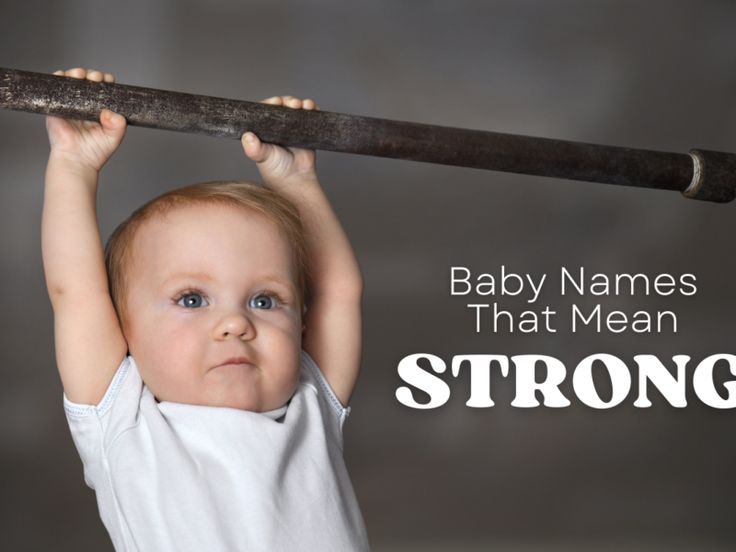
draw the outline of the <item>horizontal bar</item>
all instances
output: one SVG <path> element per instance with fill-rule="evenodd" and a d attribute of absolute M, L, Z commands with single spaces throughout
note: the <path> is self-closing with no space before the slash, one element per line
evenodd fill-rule
<path fill-rule="evenodd" d="M 99 83 L 88 80 L 0 68 L 0 108 L 97 121 L 103 107 L 122 114 L 130 125 L 239 139 L 245 131 L 253 131 L 263 141 L 289 146 L 451 165 L 515 173 L 683 192 L 689 190 L 688 197 L 717 201 L 733 200 L 736 181 L 728 176 L 732 166 L 736 168 L 736 155 L 700 150 L 701 172 L 697 175 L 693 172 L 696 153 L 686 154 L 610 146 L 383 119 L 324 111 L 300 110 L 254 102 L 198 95 L 112 83 Z M 726 181 L 712 185 L 703 178 L 696 182 L 694 177 L 713 174 Z M 706 157 L 722 165 L 711 171 L 702 166 Z M 715 157 L 705 153 L 718 153 Z"/>

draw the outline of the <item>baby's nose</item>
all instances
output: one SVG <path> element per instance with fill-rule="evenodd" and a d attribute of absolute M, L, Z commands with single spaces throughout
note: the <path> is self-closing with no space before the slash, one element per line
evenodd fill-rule
<path fill-rule="evenodd" d="M 217 324 L 214 331 L 214 338 L 220 340 L 229 338 L 252 339 L 255 335 L 255 328 L 248 318 L 242 314 L 238 313 L 233 313 L 222 317 Z"/>

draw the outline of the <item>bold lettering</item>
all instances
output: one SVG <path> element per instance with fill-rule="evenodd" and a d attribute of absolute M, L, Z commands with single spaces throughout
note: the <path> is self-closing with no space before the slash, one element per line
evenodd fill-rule
<path fill-rule="evenodd" d="M 579 399 L 591 408 L 602 409 L 611 408 L 621 403 L 628 395 L 631 385 L 631 376 L 625 363 L 615 356 L 608 354 L 595 354 L 584 358 L 577 366 L 573 375 L 573 386 Z M 592 367 L 595 360 L 601 361 L 606 368 L 611 380 L 613 392 L 611 400 L 607 402 L 602 401 L 595 388 L 592 376 Z"/>
<path fill-rule="evenodd" d="M 556 358 L 544 355 L 531 355 L 518 355 L 511 358 L 515 365 L 516 371 L 516 395 L 510 406 L 525 408 L 537 407 L 540 403 L 535 396 L 535 391 L 539 390 L 543 394 L 545 407 L 565 407 L 570 405 L 570 401 L 561 393 L 558 386 L 565 379 L 566 371 L 564 364 Z M 543 362 L 547 368 L 547 378 L 541 382 L 537 382 L 535 376 L 536 362 Z"/>
<path fill-rule="evenodd" d="M 716 391 L 713 379 L 713 373 L 716 362 L 723 360 L 727 361 L 732 375 L 736 375 L 736 356 L 729 354 L 716 354 L 703 359 L 696 368 L 693 375 L 693 385 L 696 395 L 706 404 L 714 408 L 723 409 L 730 409 L 736 407 L 736 382 L 732 381 L 724 383 L 724 387 L 728 390 L 728 397 L 724 400 Z"/>
<path fill-rule="evenodd" d="M 469 400 L 465 403 L 469 407 L 478 408 L 493 407 L 495 403 L 491 398 L 490 393 L 490 373 L 491 363 L 495 361 L 500 364 L 501 372 L 504 377 L 508 377 L 509 366 L 508 357 L 504 355 L 478 355 L 470 354 L 468 355 L 455 355 L 452 360 L 451 370 L 454 377 L 458 376 L 460 366 L 462 362 L 467 360 L 470 364 L 471 393 Z"/>
<path fill-rule="evenodd" d="M 677 367 L 677 377 L 673 376 L 655 355 L 636 355 L 633 359 L 637 362 L 639 369 L 639 395 L 633 404 L 638 408 L 649 408 L 652 404 L 647 395 L 647 381 L 651 381 L 671 405 L 677 408 L 687 407 L 685 369 L 690 357 L 686 355 L 675 355 L 673 359 Z"/>
<path fill-rule="evenodd" d="M 440 357 L 430 354 L 419 353 L 406 356 L 400 361 L 398 367 L 398 373 L 403 381 L 430 395 L 430 402 L 423 404 L 415 401 L 411 389 L 404 386 L 397 388 L 395 395 L 398 401 L 406 406 L 417 409 L 431 409 L 444 405 L 450 397 L 450 388 L 442 379 L 426 371 L 419 366 L 417 360 L 424 358 L 428 360 L 434 372 L 443 374 L 446 368 L 445 362 Z"/>

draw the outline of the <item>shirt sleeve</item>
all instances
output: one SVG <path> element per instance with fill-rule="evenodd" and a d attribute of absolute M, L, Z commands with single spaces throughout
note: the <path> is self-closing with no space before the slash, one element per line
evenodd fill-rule
<path fill-rule="evenodd" d="M 319 399 L 326 405 L 328 411 L 332 413 L 337 419 L 338 427 L 341 433 L 344 422 L 352 411 L 350 406 L 343 406 L 316 363 L 306 351 L 302 351 L 302 363 L 316 385 Z"/>
<path fill-rule="evenodd" d="M 63 393 L 63 406 L 72 437 L 83 464 L 85 482 L 92 489 L 96 488 L 95 482 L 104 475 L 104 455 L 109 444 L 123 431 L 136 423 L 138 405 L 140 401 L 143 385 L 131 356 L 126 356 L 117 369 L 100 403 L 96 405 L 74 403 Z"/>

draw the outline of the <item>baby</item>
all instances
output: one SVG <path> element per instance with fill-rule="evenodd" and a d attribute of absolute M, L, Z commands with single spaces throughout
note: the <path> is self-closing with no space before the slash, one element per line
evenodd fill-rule
<path fill-rule="evenodd" d="M 99 171 L 121 143 L 126 129 L 125 118 L 103 109 L 99 123 L 46 118 L 51 149 L 46 174 L 42 229 L 43 260 L 48 291 L 54 312 L 56 356 L 64 391 L 64 406 L 71 433 L 83 463 L 86 483 L 96 491 L 99 512 L 117 551 L 348 551 L 369 549 L 362 517 L 342 457 L 342 428 L 360 365 L 362 277 L 351 246 L 320 186 L 315 170 L 315 151 L 264 144 L 252 133 L 242 135 L 243 152 L 256 163 L 266 187 L 237 182 L 197 184 L 163 194 L 137 210 L 115 230 L 103 253 L 96 220 L 96 194 Z M 78 68 L 54 74 L 100 82 L 114 82 L 111 74 Z M 283 95 L 264 102 L 293 108 L 318 109 L 314 102 Z"/>

